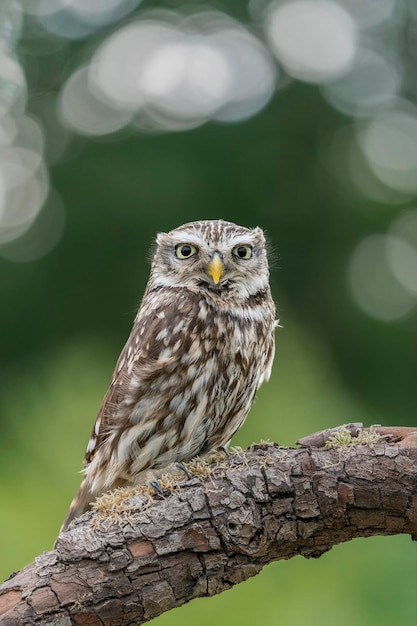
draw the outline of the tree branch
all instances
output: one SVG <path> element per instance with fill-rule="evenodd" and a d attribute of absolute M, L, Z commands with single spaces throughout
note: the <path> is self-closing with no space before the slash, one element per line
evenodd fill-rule
<path fill-rule="evenodd" d="M 247 452 L 232 454 L 229 460 L 211 467 L 207 477 L 196 476 L 184 481 L 168 496 L 144 505 L 144 495 L 132 494 L 121 503 L 117 497 L 107 514 L 90 512 L 79 518 L 71 529 L 59 536 L 55 550 L 43 554 L 0 586 L 0 626 L 42 625 L 117 626 L 145 622 L 196 597 L 215 595 L 256 574 L 269 562 L 294 556 L 317 557 L 335 545 L 357 537 L 406 533 L 417 539 L 417 438 L 416 429 L 379 429 L 385 438 L 394 433 L 390 440 L 370 445 L 351 445 L 327 449 L 323 447 L 279 448 L 276 444 L 254 445 Z M 359 425 L 352 425 L 352 434 L 357 434 Z"/>

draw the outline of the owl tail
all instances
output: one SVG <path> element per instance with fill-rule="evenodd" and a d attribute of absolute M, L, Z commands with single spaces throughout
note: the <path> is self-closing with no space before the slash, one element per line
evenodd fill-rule
<path fill-rule="evenodd" d="M 78 517 L 91 508 L 90 506 L 96 496 L 90 489 L 85 478 L 84 478 L 76 495 L 71 504 L 66 517 L 60 529 L 60 533 L 66 530 L 71 522 Z"/>

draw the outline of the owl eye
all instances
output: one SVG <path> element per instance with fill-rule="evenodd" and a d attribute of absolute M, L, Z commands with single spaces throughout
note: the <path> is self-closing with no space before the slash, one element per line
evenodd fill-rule
<path fill-rule="evenodd" d="M 190 244 L 179 244 L 175 246 L 175 251 L 176 257 L 180 259 L 184 259 L 188 258 L 192 256 L 197 252 L 197 248 L 194 246 Z"/>
<path fill-rule="evenodd" d="M 241 259 L 247 259 L 251 258 L 252 254 L 252 247 L 249 245 L 241 245 L 239 246 L 235 246 L 232 250 L 232 254 L 237 257 Z"/>

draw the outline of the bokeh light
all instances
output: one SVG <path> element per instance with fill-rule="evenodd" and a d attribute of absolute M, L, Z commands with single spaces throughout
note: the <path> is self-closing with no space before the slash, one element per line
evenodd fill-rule
<path fill-rule="evenodd" d="M 274 93 L 277 70 L 262 43 L 235 21 L 220 13 L 201 12 L 181 21 L 178 16 L 165 13 L 129 24 L 118 30 L 107 38 L 93 55 L 89 66 L 78 70 L 68 79 L 61 96 L 62 119 L 73 129 L 82 134 L 104 134 L 114 132 L 133 120 L 136 128 L 162 130 L 182 130 L 198 126 L 210 119 L 236 121 L 251 117 L 264 107 Z"/>
<path fill-rule="evenodd" d="M 404 12 L 404 3 L 397 0 L 350 0 L 347 2 L 342 2 L 346 7 L 347 10 L 351 13 L 355 20 L 362 29 L 372 28 L 375 32 L 379 28 L 385 28 L 390 22 L 397 21 L 400 14 Z"/>
<path fill-rule="evenodd" d="M 417 307 L 417 292 L 414 288 L 417 269 L 417 251 L 401 239 L 392 235 L 372 235 L 359 243 L 353 252 L 348 272 L 350 285 L 354 299 L 360 308 L 371 317 L 388 322 L 397 321 L 406 316 Z"/>
<path fill-rule="evenodd" d="M 407 107 L 399 105 L 377 113 L 364 130 L 360 130 L 359 141 L 369 166 L 377 177 L 386 185 L 392 189 L 407 193 L 417 193 L 417 112 L 415 108 L 407 103 Z"/>
<path fill-rule="evenodd" d="M 100 28 L 121 19 L 132 11 L 140 4 L 141 0 L 29 0 L 25 8 L 26 12 L 36 18 L 40 26 L 53 36 L 57 36 L 68 40 L 84 38 Z"/>
<path fill-rule="evenodd" d="M 390 259 L 393 270 L 397 278 L 404 287 L 413 293 L 417 293 L 417 210 L 413 209 L 403 213 L 391 223 L 390 231 L 392 244 L 388 246 L 388 255 Z"/>
<path fill-rule="evenodd" d="M 9 241 L 3 241 L 0 250 L 2 258 L 10 261 L 24 263 L 35 261 L 43 257 L 55 248 L 61 239 L 64 231 L 66 217 L 64 207 L 61 199 L 55 191 L 49 190 L 48 199 L 43 204 L 42 208 L 34 215 L 29 224 L 25 223 L 23 228 L 18 232 L 19 236 L 9 237 Z M 16 228 L 12 234 L 16 236 Z"/>
<path fill-rule="evenodd" d="M 47 196 L 48 188 L 48 181 L 40 154 L 30 149 L 15 147 L 7 147 L 0 150 L 0 186 L 1 190 L 0 211 L 0 244 L 11 240 L 24 233 L 35 218 Z"/>
<path fill-rule="evenodd" d="M 347 170 L 349 174 L 350 181 L 358 190 L 363 195 L 382 205 L 400 206 L 413 200 L 413 193 L 408 192 L 403 189 L 395 189 L 387 184 L 379 177 L 375 173 L 364 153 L 360 140 L 361 136 L 362 127 L 356 128 L 351 134 L 349 141 L 345 145 L 347 156 Z"/>
<path fill-rule="evenodd" d="M 379 107 L 384 106 L 394 101 L 399 95 L 402 85 L 402 80 L 397 67 L 373 49 L 359 48 L 356 55 L 350 71 L 343 77 L 323 87 L 322 92 L 326 99 L 336 108 L 342 112 L 353 117 L 369 117 L 376 113 Z"/>
<path fill-rule="evenodd" d="M 89 67 L 82 67 L 73 73 L 64 86 L 59 102 L 59 114 L 64 124 L 70 129 L 84 135 L 104 135 L 122 129 L 132 118 L 133 114 L 122 110 L 118 110 L 106 104 L 103 99 L 95 96 L 93 91 L 89 87 Z"/>
<path fill-rule="evenodd" d="M 29 231 L 37 218 L 48 195 L 49 187 L 49 177 L 43 157 L 44 138 L 42 130 L 38 122 L 26 113 L 28 92 L 24 73 L 15 53 L 15 47 L 22 28 L 22 14 L 21 5 L 16 2 L 5 2 L 0 13 L 0 188 L 0 256 L 7 256 L 5 247 Z M 38 249 L 38 255 L 43 256 L 41 245 Z M 45 253 L 50 250 L 46 247 Z"/>
<path fill-rule="evenodd" d="M 209 122 L 234 123 L 245 121 L 260 113 L 280 91 L 295 81 L 317 84 L 326 103 L 352 121 L 349 128 L 350 138 L 342 143 L 336 138 L 331 152 L 343 161 L 344 167 L 329 165 L 337 179 L 373 201 L 399 207 L 417 194 L 417 116 L 409 84 L 410 75 L 400 42 L 402 35 L 412 38 L 415 31 L 407 27 L 407 13 L 402 0 L 251 0 L 248 7 L 252 23 L 208 7 L 194 6 L 167 9 L 143 7 L 140 0 L 29 0 L 25 2 L 6 0 L 0 19 L 1 54 L 0 71 L 0 140 L 10 148 L 1 157 L 5 165 L 1 180 L 1 241 L 9 241 L 28 231 L 48 193 L 48 173 L 44 166 L 58 163 L 71 152 L 71 136 L 118 141 L 125 133 L 159 133 L 191 131 Z M 23 136 L 22 128 L 27 126 L 28 79 L 36 83 L 45 79 L 39 73 L 36 55 L 51 56 L 55 53 L 64 59 L 61 73 L 46 89 L 31 88 L 32 125 L 48 138 L 34 147 L 12 137 Z M 31 162 L 41 159 L 36 175 L 18 175 L 23 182 L 16 184 L 17 168 L 23 169 L 21 150 L 32 150 Z M 27 43 L 27 64 L 21 63 L 15 49 L 20 37 Z M 72 58 L 69 46 L 75 41 L 91 40 L 95 40 Z M 29 188 L 30 201 L 26 202 L 25 185 Z M 9 178 L 7 172 L 11 167 L 16 173 Z"/>
<path fill-rule="evenodd" d="M 325 83 L 345 75 L 352 66 L 356 50 L 357 38 L 355 22 L 341 5 L 331 0 L 291 0 L 287 2 L 278 1 L 270 8 L 266 23 L 266 31 L 269 43 L 280 62 L 291 76 L 308 82 Z"/>

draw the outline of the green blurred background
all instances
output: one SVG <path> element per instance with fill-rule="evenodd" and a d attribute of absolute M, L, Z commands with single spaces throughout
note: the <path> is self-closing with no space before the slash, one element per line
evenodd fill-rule
<path fill-rule="evenodd" d="M 277 333 L 277 354 L 271 382 L 262 388 L 246 423 L 232 443 L 245 447 L 255 440 L 270 439 L 287 446 L 310 432 L 351 421 L 389 425 L 416 425 L 417 196 L 417 11 L 412 1 L 346 2 L 291 0 L 286 2 L 217 0 L 200 7 L 190 2 L 122 0 L 4 0 L 0 10 L 0 299 L 1 348 L 0 357 L 0 569 L 3 578 L 51 547 L 77 485 L 86 442 L 118 355 L 127 336 L 149 272 L 149 250 L 156 233 L 195 219 L 220 218 L 266 229 L 272 250 L 272 287 L 283 327 Z M 270 624 L 409 625 L 416 623 L 416 551 L 409 537 L 360 539 L 338 547 L 316 561 L 299 558 L 270 565 L 257 577 L 216 598 L 199 600 L 159 618 L 159 624 Z"/>

